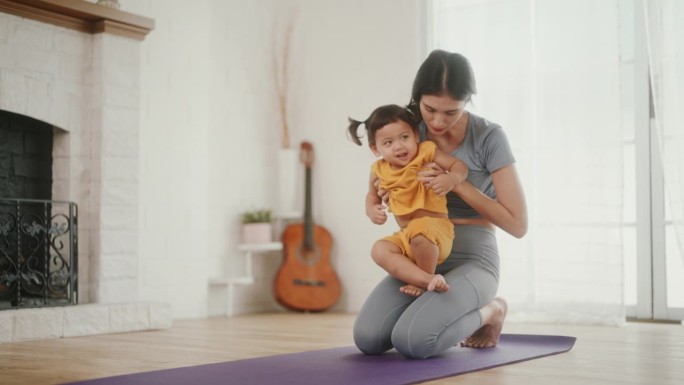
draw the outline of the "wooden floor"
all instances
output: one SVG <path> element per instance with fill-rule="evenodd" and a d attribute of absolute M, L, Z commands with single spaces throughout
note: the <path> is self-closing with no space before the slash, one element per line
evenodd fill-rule
<path fill-rule="evenodd" d="M 334 347 L 352 345 L 351 330 L 355 316 L 343 314 L 307 314 L 279 313 L 198 320 L 176 321 L 171 329 L 155 331 L 4 344 L 0 344 L 0 385 L 35 385 L 54 384 L 123 374 Z M 428 384 L 541 384 L 545 385 L 580 384 L 684 384 L 684 327 L 680 325 L 631 323 L 624 327 L 610 327 L 549 324 L 528 324 L 508 322 L 503 332 L 570 335 L 578 338 L 574 348 L 567 353 L 430 382 Z"/>

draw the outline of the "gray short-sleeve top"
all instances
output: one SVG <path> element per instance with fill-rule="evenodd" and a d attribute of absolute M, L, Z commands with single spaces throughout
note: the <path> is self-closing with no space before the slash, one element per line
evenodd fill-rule
<path fill-rule="evenodd" d="M 469 112 L 465 138 L 462 144 L 455 150 L 451 154 L 457 157 L 466 163 L 469 169 L 467 180 L 486 195 L 493 199 L 497 199 L 491 176 L 491 173 L 503 167 L 514 163 L 515 159 L 506 135 L 501 126 Z M 450 218 L 481 218 L 480 214 L 458 196 L 451 192 L 447 194 L 447 206 Z M 427 140 L 427 135 L 425 122 L 420 122 L 420 141 Z"/>

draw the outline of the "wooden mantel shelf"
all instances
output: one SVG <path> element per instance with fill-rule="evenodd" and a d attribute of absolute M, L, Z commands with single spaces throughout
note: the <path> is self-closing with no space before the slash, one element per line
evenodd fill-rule
<path fill-rule="evenodd" d="M 129 13 L 117 9 L 99 5 L 82 0 L 0 0 L 0 12 L 11 14 L 92 34 L 105 32 L 129 37 L 141 40 L 154 28 L 154 20 L 142 16 Z"/>

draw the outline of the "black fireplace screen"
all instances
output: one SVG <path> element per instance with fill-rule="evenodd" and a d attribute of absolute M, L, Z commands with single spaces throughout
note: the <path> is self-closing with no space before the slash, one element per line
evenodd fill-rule
<path fill-rule="evenodd" d="M 28 308 L 76 304 L 78 300 L 77 289 L 77 207 L 75 203 L 43 200 L 13 199 L 0 199 L 0 310 L 22 308 Z"/>

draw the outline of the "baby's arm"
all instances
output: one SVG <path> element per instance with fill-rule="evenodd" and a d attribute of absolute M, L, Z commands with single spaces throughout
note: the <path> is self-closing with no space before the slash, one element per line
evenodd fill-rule
<path fill-rule="evenodd" d="M 376 186 L 377 177 L 372 171 L 370 174 L 369 186 L 369 190 L 366 197 L 366 214 L 373 223 L 378 224 L 383 224 L 387 221 L 387 216 L 384 205 L 380 197 Z"/>
<path fill-rule="evenodd" d="M 466 164 L 458 158 L 436 149 L 433 162 L 446 171 L 446 173 L 435 176 L 428 187 L 432 188 L 439 196 L 444 195 L 463 182 L 467 178 L 468 172 L 468 168 Z"/>

